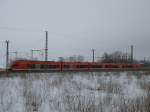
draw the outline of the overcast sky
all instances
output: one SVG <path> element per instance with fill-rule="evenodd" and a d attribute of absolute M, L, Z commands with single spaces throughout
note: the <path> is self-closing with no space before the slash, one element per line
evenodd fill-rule
<path fill-rule="evenodd" d="M 43 49 L 44 47 L 45 34 L 44 31 L 47 30 L 49 31 L 49 59 L 52 60 L 56 57 L 63 56 L 65 57 L 71 55 L 82 55 L 88 57 L 91 55 L 91 48 L 96 48 L 96 55 L 99 56 L 103 54 L 103 52 L 112 52 L 116 50 L 119 50 L 124 52 L 128 51 L 131 44 L 135 45 L 135 55 L 137 58 L 150 57 L 150 0 L 0 0 L 0 56 L 2 60 L 5 55 L 5 45 L 4 41 L 7 39 L 10 40 L 11 51 L 18 51 L 23 54 L 29 55 L 31 49 Z"/>

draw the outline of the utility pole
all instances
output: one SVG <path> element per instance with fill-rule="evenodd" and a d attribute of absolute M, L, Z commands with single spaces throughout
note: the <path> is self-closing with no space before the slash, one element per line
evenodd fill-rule
<path fill-rule="evenodd" d="M 92 61 L 94 64 L 95 60 L 95 49 L 92 49 L 92 57 L 93 61 Z"/>
<path fill-rule="evenodd" d="M 135 46 L 131 45 L 131 63 L 133 63 L 133 57 L 134 47 Z"/>
<path fill-rule="evenodd" d="M 48 61 L 48 31 L 45 31 L 46 35 L 45 46 L 45 61 Z"/>
<path fill-rule="evenodd" d="M 8 69 L 9 63 L 9 40 L 7 40 L 5 41 L 6 45 L 6 71 Z"/>
<path fill-rule="evenodd" d="M 125 63 L 128 63 L 128 55 L 126 51 L 125 56 Z"/>

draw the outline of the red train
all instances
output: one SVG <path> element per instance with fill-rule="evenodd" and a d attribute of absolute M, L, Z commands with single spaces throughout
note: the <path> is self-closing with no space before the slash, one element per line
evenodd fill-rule
<path fill-rule="evenodd" d="M 68 70 L 85 70 L 102 69 L 109 69 L 116 68 L 117 69 L 121 68 L 119 69 L 127 68 L 131 68 L 135 69 L 143 67 L 143 65 L 141 64 L 132 64 L 122 63 L 118 64 L 112 63 L 100 63 L 84 62 L 64 62 L 48 61 L 41 61 L 25 60 L 17 60 L 13 62 L 12 63 L 10 66 L 10 70 L 61 70 L 59 71 Z"/>

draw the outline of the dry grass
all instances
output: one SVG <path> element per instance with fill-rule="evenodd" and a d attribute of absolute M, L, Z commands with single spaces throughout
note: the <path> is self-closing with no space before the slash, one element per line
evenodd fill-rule
<path fill-rule="evenodd" d="M 35 112 L 33 111 L 42 112 L 150 112 L 150 76 L 142 72 L 127 72 L 129 73 L 123 72 L 125 73 L 88 73 L 86 74 L 82 73 L 74 74 L 76 73 L 68 74 L 40 74 L 34 75 L 36 74 L 26 74 L 25 78 L 20 77 L 12 78 L 0 79 L 0 85 L 1 83 L 0 92 L 0 112 L 15 112 L 19 111 L 24 112 Z"/>

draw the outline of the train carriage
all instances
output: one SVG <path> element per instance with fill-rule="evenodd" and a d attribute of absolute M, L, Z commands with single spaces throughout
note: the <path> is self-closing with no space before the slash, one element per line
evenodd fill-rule
<path fill-rule="evenodd" d="M 117 69 L 134 68 L 140 68 L 144 65 L 141 64 L 137 64 L 139 63 L 136 64 L 124 63 L 117 63 L 119 64 L 113 63 L 100 63 L 84 62 L 64 62 L 48 61 L 42 61 L 26 60 L 17 60 L 13 62 L 12 63 L 10 66 L 10 70 L 62 70 L 60 71 L 65 70 L 84 70 L 105 69 L 113 69 L 111 68 Z"/>

